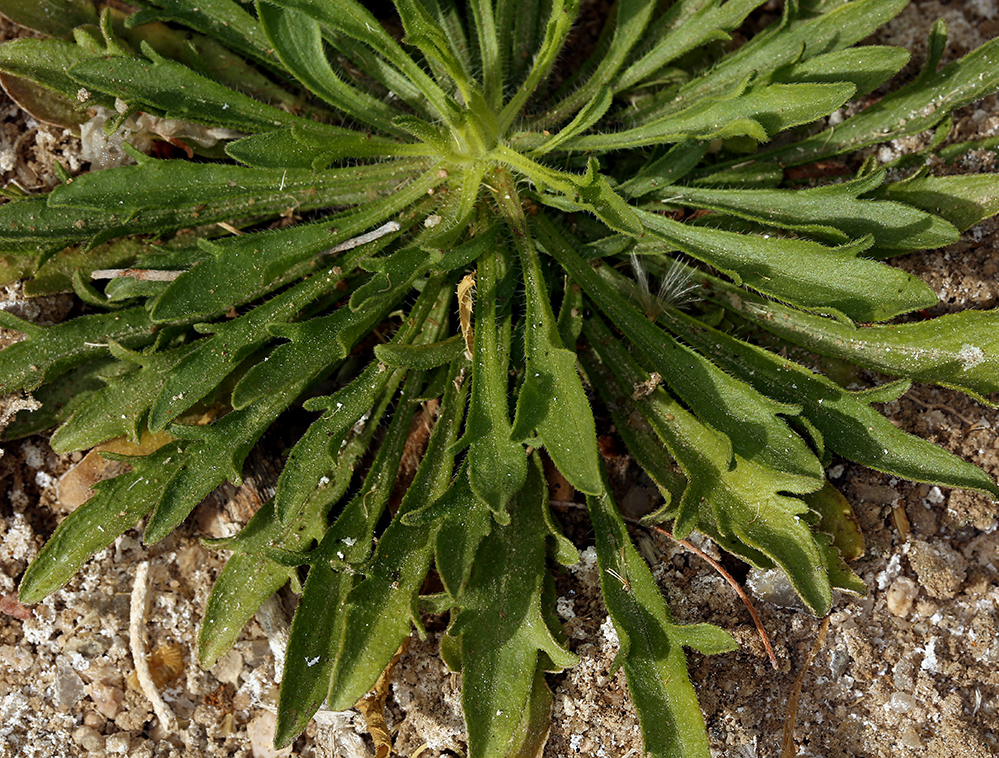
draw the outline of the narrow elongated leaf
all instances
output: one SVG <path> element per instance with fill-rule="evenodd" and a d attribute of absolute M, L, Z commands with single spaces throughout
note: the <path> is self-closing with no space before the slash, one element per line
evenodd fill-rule
<path fill-rule="evenodd" d="M 385 58 L 410 82 L 410 86 L 415 85 L 440 116 L 448 121 L 453 121 L 460 112 L 460 108 L 450 96 L 444 93 L 428 74 L 410 58 L 396 41 L 384 29 L 374 16 L 358 0 L 339 0 L 334 6 L 324 0 L 266 0 L 280 7 L 300 11 L 329 29 L 335 30 L 363 43 Z"/>
<path fill-rule="evenodd" d="M 625 197 L 638 198 L 655 191 L 659 188 L 674 185 L 696 167 L 707 153 L 709 144 L 693 140 L 681 142 L 672 146 L 662 157 L 648 163 L 633 177 L 617 186 L 616 190 Z"/>
<path fill-rule="evenodd" d="M 223 313 L 230 307 L 248 302 L 281 285 L 292 275 L 305 273 L 312 268 L 310 258 L 336 250 L 340 244 L 351 250 L 359 244 L 386 245 L 391 239 L 386 237 L 403 226 L 385 226 L 384 222 L 402 208 L 426 194 L 427 190 L 442 180 L 435 175 L 428 174 L 390 196 L 372 203 L 361 212 L 326 219 L 322 222 L 229 238 L 215 242 L 201 242 L 202 246 L 211 256 L 173 282 L 152 307 L 152 317 L 158 321 L 203 317 Z M 365 233 L 372 234 L 370 239 L 362 238 Z"/>
<path fill-rule="evenodd" d="M 178 22 L 211 37 L 218 39 L 233 50 L 266 63 L 272 67 L 279 68 L 280 64 L 276 58 L 260 25 L 246 10 L 233 0 L 200 0 L 194 4 L 181 0 L 156 0 L 155 7 L 140 11 L 129 17 L 127 24 L 133 28 L 155 21 Z"/>
<path fill-rule="evenodd" d="M 246 132 L 263 132 L 293 125 L 298 118 L 281 109 L 265 104 L 196 73 L 191 69 L 159 54 L 148 44 L 142 43 L 144 57 L 116 57 L 109 61 L 84 61 L 71 66 L 68 74 L 82 85 L 121 99 L 131 106 L 145 109 L 173 118 L 180 118 Z"/>
<path fill-rule="evenodd" d="M 779 67 L 849 47 L 869 35 L 900 12 L 909 0 L 857 0 L 840 4 L 830 11 L 805 20 L 794 20 L 788 16 L 796 6 L 786 5 L 782 19 L 744 45 L 730 53 L 707 72 L 686 84 L 658 108 L 642 115 L 645 120 L 681 110 L 708 97 L 718 97 L 730 91 L 750 75 L 764 76 Z"/>
<path fill-rule="evenodd" d="M 374 183 L 363 182 L 365 177 L 336 171 L 315 172 L 310 169 L 261 169 L 219 164 L 199 164 L 188 161 L 145 159 L 141 165 L 119 167 L 113 170 L 85 174 L 53 191 L 48 200 L 48 207 L 73 209 L 80 217 L 79 209 L 93 210 L 116 225 L 103 232 L 97 239 L 128 233 L 168 231 L 257 216 L 270 216 L 292 211 L 302 211 L 334 204 L 354 204 L 366 200 L 368 191 L 389 186 L 394 172 L 383 170 L 371 177 Z M 77 239 L 87 239 L 86 229 L 82 227 Z M 275 185 L 284 188 L 275 194 Z M 107 209 L 115 209 L 109 216 Z"/>
<path fill-rule="evenodd" d="M 503 70 L 502 61 L 503 53 L 497 32 L 496 19 L 492 0 L 473 0 L 470 4 L 471 15 L 474 21 L 479 49 L 478 61 L 482 75 L 483 92 L 489 108 L 495 112 L 501 108 L 503 93 Z"/>
<path fill-rule="evenodd" d="M 954 388 L 990 405 L 997 404 L 985 396 L 999 391 L 999 311 L 964 311 L 923 321 L 894 325 L 877 325 L 855 328 L 750 296 L 744 292 L 735 299 L 720 298 L 716 302 L 784 339 L 818 353 L 835 357 L 893 376 Z M 720 291 L 729 289 L 724 283 L 718 283 Z"/>
<path fill-rule="evenodd" d="M 610 149 L 616 150 L 693 139 L 709 139 L 747 136 L 764 143 L 783 130 L 819 119 L 840 107 L 854 94 L 855 86 L 848 83 L 828 84 L 784 84 L 756 85 L 746 89 L 743 85 L 727 97 L 703 99 L 686 110 L 651 122 L 645 125 L 617 133 L 576 137 L 565 142 L 564 149 L 602 151 Z"/>
<path fill-rule="evenodd" d="M 286 68 L 305 86 L 339 111 L 384 132 L 393 133 L 397 131 L 391 120 L 400 113 L 396 108 L 349 84 L 331 67 L 326 57 L 320 25 L 314 18 L 299 12 L 277 7 L 267 2 L 262 2 L 257 5 L 260 22 L 274 51 Z"/>
<path fill-rule="evenodd" d="M 526 291 L 525 378 L 519 394 L 511 438 L 517 441 L 525 440 L 532 431 L 536 430 L 554 463 L 573 486 L 585 493 L 598 493 L 601 487 L 595 427 L 591 410 L 576 369 L 575 354 L 563 346 L 545 286 L 539 259 L 512 184 L 499 201 L 513 220 L 513 231 L 523 270 Z"/>
<path fill-rule="evenodd" d="M 669 197 L 670 201 L 719 211 L 769 225 L 804 232 L 835 243 L 843 243 L 873 234 L 875 248 L 906 251 L 940 247 L 958 241 L 960 230 L 937 215 L 912 206 L 916 203 L 878 201 L 859 198 L 879 188 L 886 173 L 882 170 L 849 182 L 802 190 L 728 190 L 675 186 L 658 189 L 650 196 L 657 198 Z M 905 201 L 904 193 L 898 199 Z"/>
<path fill-rule="evenodd" d="M 97 23 L 97 15 L 91 0 L 5 0 L 0 9 L 5 16 L 16 23 L 52 37 L 63 37 L 69 35 L 78 26 Z"/>
<path fill-rule="evenodd" d="M 469 480 L 473 491 L 495 512 L 503 511 L 512 496 L 523 486 L 527 472 L 525 452 L 521 443 L 512 440 L 508 393 L 508 374 L 511 318 L 507 313 L 499 320 L 496 305 L 501 274 L 507 267 L 506 255 L 485 254 L 479 258 L 478 275 L 478 297 L 475 312 L 472 383 L 466 433 L 463 441 L 469 444 Z"/>
<path fill-rule="evenodd" d="M 631 63 L 614 82 L 615 92 L 625 90 L 641 82 L 684 54 L 710 41 L 730 38 L 729 32 L 738 27 L 752 10 L 762 4 L 762 0 L 711 0 L 675 2 L 660 16 L 661 37 L 652 49 L 645 51 L 639 59 Z"/>
<path fill-rule="evenodd" d="M 398 345 L 392 344 L 376 345 L 375 350 L 376 357 L 382 362 L 390 366 L 412 368 L 424 370 L 435 368 L 448 364 L 459 356 L 464 347 L 464 342 L 461 335 L 456 335 L 437 343 L 422 345 Z"/>
<path fill-rule="evenodd" d="M 396 6 L 404 28 L 406 42 L 418 48 L 424 55 L 445 73 L 461 94 L 464 101 L 473 108 L 485 112 L 482 94 L 477 82 L 469 75 L 464 57 L 453 45 L 447 29 L 438 21 L 422 2 L 415 0 L 398 0 Z"/>
<path fill-rule="evenodd" d="M 407 379 L 384 440 L 360 491 L 345 507 L 332 526 L 328 528 L 315 554 L 291 628 L 285 663 L 285 673 L 279 697 L 275 745 L 282 746 L 290 742 L 306 728 L 313 715 L 327 697 L 337 655 L 343 643 L 349 609 L 347 597 L 360 578 L 352 571 L 344 568 L 363 564 L 370 556 L 375 528 L 388 502 L 407 437 L 416 395 L 422 386 L 423 373 L 414 373 Z"/>
<path fill-rule="evenodd" d="M 26 79 L 67 98 L 67 102 L 80 105 L 77 95 L 80 88 L 79 83 L 68 74 L 68 69 L 74 65 L 92 59 L 92 55 L 78 45 L 63 39 L 20 38 L 9 41 L 0 47 L 0 65 L 5 73 Z M 99 93 L 93 93 L 94 103 L 109 107 L 113 107 L 113 97 Z"/>
<path fill-rule="evenodd" d="M 631 0 L 616 4 L 613 36 L 607 49 L 603 51 L 596 69 L 589 74 L 582 85 L 578 87 L 560 103 L 545 115 L 544 124 L 557 123 L 570 114 L 578 112 L 572 123 L 559 133 L 566 138 L 589 127 L 609 106 L 615 90 L 608 86 L 618 73 L 625 60 L 641 39 L 655 11 L 655 5 L 641 0 Z M 599 112 L 597 116 L 591 116 L 595 112 Z M 533 128 L 541 128 L 536 123 Z M 619 84 L 617 90 L 624 88 Z"/>
<path fill-rule="evenodd" d="M 294 136 L 301 131 L 291 127 L 253 135 L 229 142 L 225 149 L 227 155 L 248 166 L 258 168 L 286 169 L 290 168 L 311 169 L 316 157 L 316 151 L 305 145 Z"/>
<path fill-rule="evenodd" d="M 498 118 L 500 130 L 505 131 L 520 113 L 528 99 L 551 69 L 568 34 L 579 12 L 580 4 L 579 0 L 552 0 L 550 9 L 549 18 L 545 27 L 544 38 L 534 56 L 533 62 L 524 82 L 520 85 L 515 94 L 508 100 Z"/>
<path fill-rule="evenodd" d="M 936 294 L 920 279 L 903 271 L 859 256 L 872 243 L 870 236 L 832 249 L 811 241 L 748 235 L 679 223 L 663 216 L 639 210 L 640 217 L 647 229 L 667 244 L 711 265 L 745 286 L 802 308 L 862 321 L 883 321 L 900 314 L 931 306 L 937 302 Z"/>
<path fill-rule="evenodd" d="M 867 146 L 922 132 L 938 124 L 951 112 L 996 91 L 999 86 L 999 39 L 993 39 L 938 71 L 926 71 L 916 80 L 888 95 L 869 107 L 831 128 L 804 140 L 761 154 L 759 159 L 778 159 L 785 165 L 802 165 Z"/>
<path fill-rule="evenodd" d="M 459 641 L 461 652 L 460 664 L 464 682 L 462 702 L 469 734 L 469 753 L 482 756 L 506 756 L 522 735 L 524 711 L 529 711 L 537 668 L 559 671 L 576 663 L 577 659 L 556 641 L 541 612 L 541 595 L 544 587 L 546 529 L 542 518 L 547 491 L 539 460 L 536 454 L 529 465 L 525 487 L 509 502 L 510 523 L 505 526 L 495 525 L 479 546 L 472 572 L 447 634 Z M 544 725 L 549 716 L 543 713 Z"/>
<path fill-rule="evenodd" d="M 413 603 L 430 565 L 437 526 L 433 523 L 409 526 L 403 523 L 401 516 L 425 503 L 439 499 L 450 484 L 454 458 L 451 452 L 464 411 L 467 382 L 458 381 L 460 361 L 451 366 L 438 417 L 421 464 L 396 516 L 381 537 L 371 562 L 364 570 L 365 578 L 348 594 L 344 637 L 333 668 L 328 699 L 331 708 L 341 710 L 351 705 L 368 690 L 409 632 L 411 620 L 418 620 Z"/>
<path fill-rule="evenodd" d="M 539 156 L 556 149 L 560 145 L 571 138 L 581 134 L 598 122 L 610 107 L 612 100 L 612 93 L 609 87 L 605 86 L 598 91 L 575 116 L 576 117 L 557 134 L 546 140 L 544 144 L 532 151 L 532 155 Z M 647 3 L 641 3 L 647 7 L 652 7 Z"/>
<path fill-rule="evenodd" d="M 860 97 L 868 94 L 899 71 L 909 61 L 909 51 L 896 47 L 868 45 L 828 53 L 778 69 L 771 75 L 770 80 L 789 83 L 796 82 L 823 82 L 827 83 L 847 81 L 853 83 L 857 89 L 854 97 Z"/>
<path fill-rule="evenodd" d="M 144 308 L 136 307 L 113 312 L 79 317 L 58 325 L 42 327 L 23 320 L 4 310 L 0 310 L 0 326 L 24 333 L 26 339 L 0 350 L 0 393 L 9 393 L 19 389 L 30 390 L 89 360 L 107 355 L 110 341 L 128 348 L 138 348 L 152 341 L 156 330 Z"/>
<path fill-rule="evenodd" d="M 702 716 L 687 672 L 683 646 L 692 646 L 704 653 L 730 651 L 738 644 L 721 629 L 706 624 L 684 627 L 674 624 L 649 568 L 634 547 L 619 511 L 605 488 L 605 495 L 587 497 L 588 513 L 593 524 L 603 596 L 620 642 L 615 664 L 623 666 L 628 679 L 629 690 L 639 716 L 646 751 L 657 758 L 707 758 L 710 754 Z"/>
<path fill-rule="evenodd" d="M 937 177 L 926 175 L 885 186 L 887 198 L 898 200 L 944 218 L 956 227 L 958 231 L 963 232 L 982 221 L 999 213 L 999 174 L 990 173 L 964 176 Z"/>

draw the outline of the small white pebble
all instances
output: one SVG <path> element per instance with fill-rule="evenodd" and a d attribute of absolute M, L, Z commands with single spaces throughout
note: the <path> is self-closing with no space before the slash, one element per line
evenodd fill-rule
<path fill-rule="evenodd" d="M 904 617 L 908 615 L 919 590 L 918 584 L 909 577 L 898 577 L 889 587 L 886 594 L 886 602 L 888 610 L 893 616 Z"/>

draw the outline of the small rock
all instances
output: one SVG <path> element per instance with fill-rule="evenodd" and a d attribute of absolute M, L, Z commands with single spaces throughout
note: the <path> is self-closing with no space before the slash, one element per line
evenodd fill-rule
<path fill-rule="evenodd" d="M 73 731 L 73 741 L 78 745 L 90 753 L 104 752 L 105 748 L 105 737 L 94 729 L 90 727 L 82 726 Z"/>
<path fill-rule="evenodd" d="M 918 576 L 920 584 L 931 597 L 945 599 L 953 598 L 958 592 L 967 575 L 967 560 L 949 545 L 940 541 L 930 543 L 915 539 L 910 542 L 908 557 L 911 566 Z"/>
<path fill-rule="evenodd" d="M 924 746 L 918 733 L 910 723 L 902 728 L 899 741 L 902 745 L 912 750 L 921 750 Z"/>
<path fill-rule="evenodd" d="M 124 754 L 128 752 L 130 742 L 130 738 L 128 732 L 119 732 L 109 735 L 106 739 L 106 752 L 113 754 Z"/>
<path fill-rule="evenodd" d="M 258 715 L 250 721 L 246 728 L 250 739 L 254 758 L 283 758 L 291 755 L 292 745 L 280 750 L 276 750 L 273 745 L 276 726 L 276 715 L 269 711 L 260 711 Z"/>
<path fill-rule="evenodd" d="M 114 720 L 120 711 L 124 696 L 123 690 L 104 681 L 100 680 L 87 685 L 86 689 L 93 703 L 96 710 L 108 720 Z"/>
<path fill-rule="evenodd" d="M 212 673 L 220 683 L 228 683 L 236 686 L 243 669 L 244 663 L 243 656 L 239 651 L 232 649 L 211 669 Z"/>
<path fill-rule="evenodd" d="M 751 568 L 746 583 L 750 590 L 757 598 L 782 608 L 804 609 L 803 604 L 784 573 L 778 568 L 764 570 Z"/>
<path fill-rule="evenodd" d="M 918 594 L 919 586 L 915 581 L 907 577 L 898 577 L 887 590 L 886 597 L 887 609 L 893 616 L 904 617 L 908 615 L 912 607 L 913 602 Z"/>
<path fill-rule="evenodd" d="M 57 672 L 55 682 L 55 700 L 58 707 L 63 710 L 68 710 L 83 698 L 85 690 L 83 681 L 70 664 L 61 658 L 57 665 Z"/>

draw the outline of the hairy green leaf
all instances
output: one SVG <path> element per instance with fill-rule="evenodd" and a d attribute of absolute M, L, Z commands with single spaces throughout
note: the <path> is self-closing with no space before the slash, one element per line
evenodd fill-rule
<path fill-rule="evenodd" d="M 285 745 L 303 731 L 328 694 L 331 676 L 343 641 L 350 606 L 347 602 L 348 594 L 360 580 L 351 567 L 363 564 L 370 556 L 375 527 L 389 500 L 398 465 L 403 454 L 416 394 L 423 384 L 423 373 L 419 372 L 409 375 L 399 398 L 399 409 L 394 413 L 386 436 L 358 494 L 346 505 L 326 533 L 317 549 L 304 587 L 299 609 L 293 621 L 285 660 L 285 674 L 279 698 L 275 744 Z"/>
<path fill-rule="evenodd" d="M 891 375 L 953 388 L 966 393 L 987 404 L 995 405 L 985 396 L 999 391 L 999 372 L 996 367 L 999 357 L 997 322 L 999 311 L 964 311 L 927 320 L 894 325 L 873 325 L 857 328 L 834 322 L 751 296 L 743 292 L 740 296 L 717 299 L 720 304 L 786 340 L 818 353 L 847 360 L 855 364 Z M 723 283 L 718 289 L 728 289 Z"/>
<path fill-rule="evenodd" d="M 728 190 L 675 186 L 658 188 L 649 197 L 714 210 L 768 225 L 802 232 L 836 244 L 841 244 L 873 235 L 873 247 L 900 252 L 939 247 L 956 242 L 960 231 L 937 215 L 912 207 L 915 203 L 891 202 L 863 199 L 859 197 L 876 190 L 884 181 L 885 171 L 877 171 L 865 177 L 842 183 L 801 190 Z"/>
<path fill-rule="evenodd" d="M 738 646 L 728 634 L 707 624 L 685 627 L 674 624 L 648 567 L 633 545 L 620 514 L 609 494 L 587 497 L 588 512 L 593 523 L 603 596 L 620 642 L 615 664 L 623 666 L 642 727 L 645 749 L 651 755 L 663 758 L 677 756 L 702 758 L 710 754 L 697 699 L 687 673 L 683 645 L 694 647 L 703 652 L 725 652 Z"/>
<path fill-rule="evenodd" d="M 530 711 L 536 670 L 540 668 L 557 671 L 574 664 L 577 659 L 559 644 L 541 613 L 545 555 L 544 500 L 548 497 L 540 462 L 536 454 L 529 465 L 525 487 L 509 502 L 510 524 L 496 527 L 483 539 L 475 556 L 475 564 L 447 633 L 460 644 L 460 664 L 463 677 L 476 684 L 463 690 L 463 707 L 469 732 L 469 748 L 476 756 L 508 755 L 523 735 L 525 711 Z M 547 724 L 548 714 L 541 714 L 542 724 Z"/>
<path fill-rule="evenodd" d="M 414 601 L 430 565 L 437 526 L 433 522 L 407 526 L 400 517 L 421 504 L 439 499 L 450 485 L 454 458 L 451 451 L 464 410 L 467 382 L 459 381 L 460 360 L 452 364 L 438 416 L 424 456 L 413 482 L 399 507 L 397 516 L 382 535 L 372 560 L 364 568 L 364 579 L 348 594 L 344 637 L 333 666 L 328 699 L 331 708 L 338 709 L 348 707 L 367 691 L 408 634 L 411 620 L 416 620 Z"/>

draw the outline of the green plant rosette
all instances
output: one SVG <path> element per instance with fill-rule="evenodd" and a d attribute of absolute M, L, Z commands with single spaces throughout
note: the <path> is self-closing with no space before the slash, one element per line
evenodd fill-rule
<path fill-rule="evenodd" d="M 856 45 L 902 9 L 903 0 L 788 0 L 779 19 L 738 46 L 731 42 L 762 0 L 618 0 L 588 58 L 565 66 L 579 2 L 399 0 L 379 18 L 356 0 L 140 0 L 131 15 L 84 0 L 1 0 L 0 11 L 49 36 L 14 40 L 0 47 L 3 82 L 37 116 L 71 128 L 103 118 L 105 135 L 125 134 L 130 164 L 69 178 L 45 196 L 8 189 L 0 214 L 0 249 L 7 281 L 29 276 L 28 292 L 77 291 L 87 314 L 44 328 L 0 311 L 0 324 L 26 337 L 0 354 L 0 390 L 32 392 L 44 408 L 15 418 L 7 437 L 51 429 L 56 452 L 82 450 L 117 437 L 164 440 L 64 520 L 22 579 L 21 599 L 32 604 L 61 587 L 92 554 L 144 519 L 147 544 L 163 539 L 224 480 L 239 485 L 244 459 L 266 430 L 297 406 L 313 413 L 285 460 L 275 494 L 236 536 L 215 543 L 233 553 L 212 592 L 200 631 L 200 663 L 209 667 L 226 652 L 263 601 L 290 581 L 299 593 L 280 696 L 276 745 L 289 745 L 323 703 L 342 710 L 366 693 L 426 609 L 450 613 L 441 653 L 462 678 L 470 757 L 537 755 L 545 742 L 552 698 L 544 675 L 574 665 L 554 611 L 553 571 L 578 559 L 549 510 L 543 454 L 586 501 L 606 605 L 622 644 L 618 655 L 652 756 L 708 756 L 708 739 L 683 657 L 685 646 L 709 654 L 733 649 L 733 638 L 715 626 L 676 625 L 614 502 L 597 442 L 595 418 L 612 419 L 629 453 L 660 488 L 665 503 L 645 518 L 683 538 L 696 529 L 755 568 L 779 567 L 812 614 L 827 614 L 835 591 L 865 592 L 842 558 L 858 546 L 824 470 L 834 455 L 910 480 L 999 495 L 984 471 L 895 427 L 871 406 L 896 399 L 916 380 L 960 390 L 987 404 L 999 389 L 999 321 L 996 311 L 968 311 L 920 320 L 898 318 L 938 303 L 930 287 L 885 259 L 955 242 L 966 229 L 999 211 L 996 174 L 934 176 L 925 166 L 993 144 L 944 145 L 953 111 L 999 90 L 999 41 L 992 41 L 941 68 L 946 28 L 934 26 L 921 73 L 873 102 L 864 99 L 902 68 L 910 56 L 901 48 Z M 419 468 L 401 499 L 391 497 L 413 414 L 427 400 L 437 411 Z M 881 373 L 894 381 L 851 390 L 790 357 L 813 353 Z M 927 134 L 923 151 L 882 166 L 858 152 L 895 138 Z M 845 179 L 795 168 L 829 164 L 855 167 Z M 150 157 L 128 143 L 178 147 L 175 157 Z M 429 571 L 440 576 L 440 593 L 420 595 Z"/>

